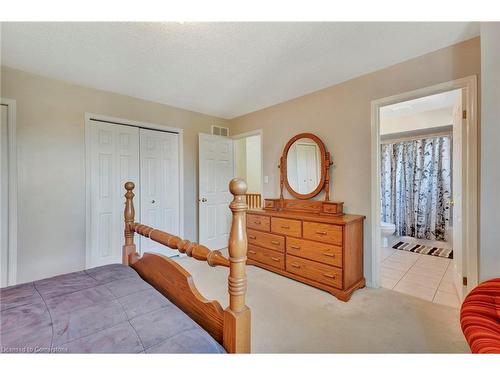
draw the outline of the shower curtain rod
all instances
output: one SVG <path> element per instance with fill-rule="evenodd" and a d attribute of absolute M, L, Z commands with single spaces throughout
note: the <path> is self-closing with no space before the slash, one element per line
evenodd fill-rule
<path fill-rule="evenodd" d="M 393 138 L 382 139 L 380 140 L 380 144 L 386 144 L 399 143 L 407 141 L 419 140 L 424 139 L 446 136 L 452 137 L 452 132 L 448 131 L 447 132 L 443 132 L 430 134 L 427 134 L 412 136 Z"/>

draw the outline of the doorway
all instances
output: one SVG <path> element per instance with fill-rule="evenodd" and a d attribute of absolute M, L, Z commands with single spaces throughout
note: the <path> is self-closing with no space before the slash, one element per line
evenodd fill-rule
<path fill-rule="evenodd" d="M 94 115 L 88 115 L 86 121 L 86 138 L 87 160 L 86 176 L 87 194 L 87 268 L 121 261 L 121 248 L 123 244 L 123 225 L 124 184 L 128 181 L 134 181 L 136 221 L 160 230 L 182 237 L 181 151 L 182 134 L 178 130 L 156 126 L 152 129 L 151 124 L 137 123 L 125 120 L 105 118 Z M 142 236 L 137 245 L 139 253 L 156 252 L 170 257 L 178 255 L 178 252 L 160 245 Z"/>
<path fill-rule="evenodd" d="M 458 308 L 465 294 L 477 284 L 477 131 L 476 108 L 476 76 L 463 79 L 375 101 L 372 105 L 372 258 L 373 286 L 380 286 L 430 301 Z"/>
<path fill-rule="evenodd" d="M 263 168 L 262 145 L 262 139 L 263 133 L 261 129 L 254 131 L 233 136 L 234 142 L 235 176 L 244 179 L 247 183 L 246 203 L 250 209 L 257 209 L 262 207 L 263 203 L 262 193 L 263 191 Z"/>

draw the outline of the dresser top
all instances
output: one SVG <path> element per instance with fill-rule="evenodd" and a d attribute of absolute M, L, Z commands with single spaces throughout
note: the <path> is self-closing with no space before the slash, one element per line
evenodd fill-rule
<path fill-rule="evenodd" d="M 299 219 L 316 222 L 327 223 L 334 224 L 343 225 L 358 221 L 362 221 L 366 217 L 362 215 L 346 214 L 338 216 L 334 216 L 317 214 L 307 212 L 285 211 L 268 210 L 260 209 L 250 209 L 246 211 L 249 214 L 253 214 L 267 216 L 286 218 L 293 219 Z"/>

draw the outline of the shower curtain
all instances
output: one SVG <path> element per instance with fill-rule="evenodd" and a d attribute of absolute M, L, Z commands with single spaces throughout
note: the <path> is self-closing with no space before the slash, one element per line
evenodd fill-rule
<path fill-rule="evenodd" d="M 386 144 L 381 145 L 381 220 L 396 224 L 396 235 L 443 241 L 448 241 L 447 232 L 450 212 L 449 203 L 452 196 L 451 191 L 451 136 L 440 136 Z"/>

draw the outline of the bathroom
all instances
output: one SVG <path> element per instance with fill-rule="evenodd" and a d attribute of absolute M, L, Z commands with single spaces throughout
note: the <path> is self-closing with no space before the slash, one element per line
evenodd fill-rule
<path fill-rule="evenodd" d="M 462 118 L 462 90 L 453 90 L 385 106 L 380 109 L 380 137 L 381 269 L 381 286 L 392 290 L 436 303 L 458 308 L 460 300 L 456 285 L 456 276 L 453 246 L 453 238 L 457 235 L 453 230 L 453 223 L 461 211 L 456 206 L 454 211 L 454 196 L 462 190 L 453 179 L 461 180 L 455 172 L 461 170 L 461 158 L 453 158 L 454 145 L 460 140 L 460 134 L 457 130 Z"/>

